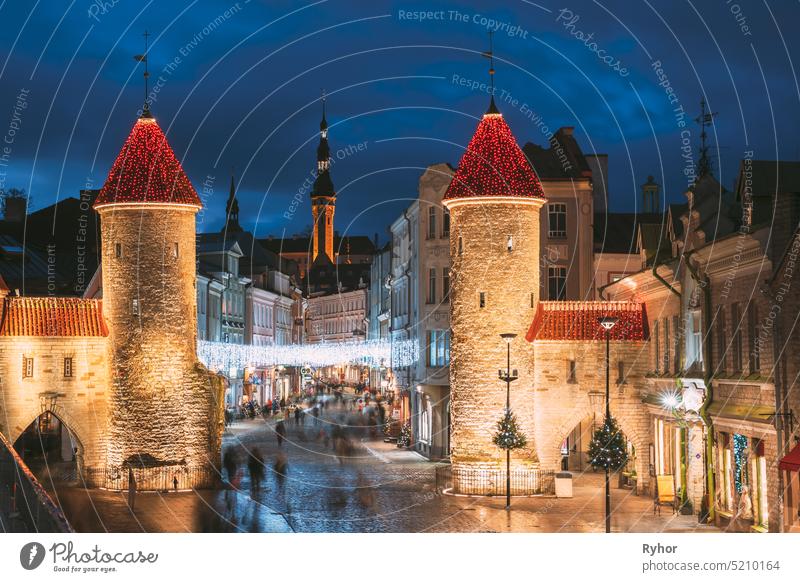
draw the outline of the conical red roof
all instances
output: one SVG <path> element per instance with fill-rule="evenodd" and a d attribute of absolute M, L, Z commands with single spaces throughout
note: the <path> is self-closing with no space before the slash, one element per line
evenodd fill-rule
<path fill-rule="evenodd" d="M 444 200 L 480 197 L 503 197 L 544 198 L 544 193 L 540 182 L 527 159 L 517 144 L 512 132 L 500 113 L 494 113 L 491 109 L 482 118 L 460 162 L 454 177 L 445 195 Z"/>
<path fill-rule="evenodd" d="M 145 114 L 137 120 L 113 165 L 107 179 L 94 204 L 94 208 L 116 204 L 147 203 L 176 204 L 202 207 L 202 203 L 167 141 L 166 137 L 154 118 Z"/>

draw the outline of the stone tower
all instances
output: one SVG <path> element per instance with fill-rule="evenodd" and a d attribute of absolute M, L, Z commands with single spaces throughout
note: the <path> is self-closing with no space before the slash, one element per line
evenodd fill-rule
<path fill-rule="evenodd" d="M 178 477 L 180 488 L 210 486 L 214 481 L 213 467 L 219 463 L 221 431 L 222 389 L 220 380 L 201 365 L 196 357 L 195 217 L 202 204 L 155 119 L 145 107 L 122 148 L 94 205 L 100 217 L 104 313 L 110 330 L 109 355 L 111 377 L 108 448 L 108 487 L 125 489 L 131 472 L 139 489 L 159 489 L 172 486 L 173 477 Z"/>
<path fill-rule="evenodd" d="M 510 402 L 520 427 L 527 437 L 527 447 L 512 453 L 512 468 L 537 465 L 534 440 L 533 379 L 533 346 L 523 337 L 536 312 L 539 287 L 539 212 L 545 200 L 541 184 L 492 99 L 488 110 L 481 120 L 463 156 L 443 201 L 451 215 L 450 251 L 451 257 L 451 351 L 450 374 L 452 421 L 452 461 L 456 493 L 480 493 L 482 485 L 473 470 L 505 468 L 505 454 L 492 442 L 497 422 L 504 413 L 506 392 L 504 383 L 498 379 L 498 369 L 506 367 L 506 344 L 499 334 L 517 333 L 511 344 L 511 366 L 519 371 L 519 379 L 512 383 Z"/>
<path fill-rule="evenodd" d="M 336 197 L 335 189 L 330 174 L 330 151 L 327 137 L 328 129 L 325 112 L 325 99 L 323 95 L 323 104 L 322 119 L 320 123 L 320 139 L 317 151 L 317 175 L 311 193 L 313 225 L 313 249 L 312 262 L 316 261 L 319 254 L 323 253 L 327 256 L 328 262 L 335 264 L 333 232 L 333 227 Z"/>

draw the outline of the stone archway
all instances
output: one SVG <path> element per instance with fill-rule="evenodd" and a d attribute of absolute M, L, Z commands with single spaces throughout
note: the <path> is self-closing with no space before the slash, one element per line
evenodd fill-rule
<path fill-rule="evenodd" d="M 79 480 L 84 464 L 85 446 L 77 432 L 65 418 L 66 414 L 60 414 L 47 408 L 33 418 L 21 431 L 17 431 L 13 441 L 13 446 L 29 468 L 46 487 L 62 482 L 69 482 Z"/>

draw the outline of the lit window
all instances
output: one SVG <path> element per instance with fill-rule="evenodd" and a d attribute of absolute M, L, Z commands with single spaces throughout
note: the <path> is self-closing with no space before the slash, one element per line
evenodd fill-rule
<path fill-rule="evenodd" d="M 29 357 L 23 357 L 23 378 L 32 378 L 34 369 L 34 362 L 33 358 Z"/>
<path fill-rule="evenodd" d="M 73 375 L 73 357 L 65 357 L 63 364 L 63 376 L 66 378 L 71 378 Z"/>
<path fill-rule="evenodd" d="M 548 234 L 549 238 L 566 238 L 566 204 L 562 203 L 550 203 L 548 206 Z"/>
<path fill-rule="evenodd" d="M 449 365 L 450 355 L 450 335 L 449 330 L 427 330 L 427 365 L 430 367 L 441 367 Z"/>

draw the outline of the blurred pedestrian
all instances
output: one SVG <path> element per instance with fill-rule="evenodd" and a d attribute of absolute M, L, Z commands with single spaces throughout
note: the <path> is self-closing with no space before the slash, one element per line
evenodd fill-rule
<path fill-rule="evenodd" d="M 284 423 L 281 419 L 276 425 L 275 430 L 278 446 L 282 447 L 284 439 L 285 441 L 286 429 Z"/>
<path fill-rule="evenodd" d="M 249 473 L 250 473 L 251 489 L 254 493 L 260 491 L 262 481 L 264 474 L 264 461 L 259 449 L 254 448 L 249 455 L 248 464 Z"/>

